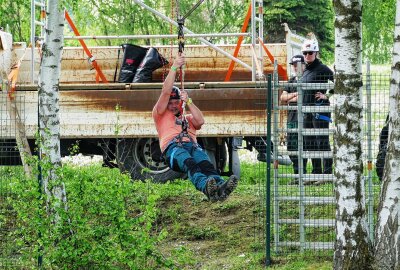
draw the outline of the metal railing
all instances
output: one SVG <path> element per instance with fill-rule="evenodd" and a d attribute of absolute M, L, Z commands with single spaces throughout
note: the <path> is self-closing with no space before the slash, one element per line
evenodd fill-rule
<path fill-rule="evenodd" d="M 334 116 L 332 115 L 333 123 L 329 124 L 329 128 L 304 128 L 304 119 L 305 114 L 332 112 L 335 105 L 335 96 L 331 97 L 330 106 L 303 106 L 303 97 L 310 91 L 321 89 L 328 90 L 334 87 L 333 82 L 308 84 L 304 83 L 289 83 L 279 80 L 275 70 L 273 86 L 273 129 L 272 140 L 275 145 L 279 145 L 282 134 L 298 133 L 298 151 L 288 150 L 285 146 L 277 147 L 278 151 L 274 151 L 274 160 L 280 155 L 298 156 L 298 173 L 294 173 L 293 169 L 289 167 L 275 166 L 273 174 L 273 189 L 274 193 L 272 196 L 273 210 L 274 249 L 277 254 L 285 253 L 294 248 L 302 252 L 309 250 L 332 250 L 334 243 L 335 210 L 334 185 L 335 178 L 333 174 L 308 174 L 303 171 L 303 164 L 300 160 L 313 158 L 321 159 L 333 157 L 333 151 L 307 150 L 304 146 L 304 136 L 329 136 L 330 145 L 334 143 L 333 136 L 335 129 Z M 387 113 L 387 107 L 389 92 L 385 90 L 389 83 L 389 76 L 377 75 L 376 79 L 371 75 L 370 66 L 368 62 L 366 74 L 363 78 L 363 105 L 364 109 L 363 128 L 363 146 L 364 175 L 365 179 L 369 229 L 369 234 L 373 242 L 374 222 L 374 215 L 376 215 L 376 200 L 379 189 L 379 183 L 377 186 L 377 177 L 374 173 L 373 166 L 377 152 L 377 143 L 379 139 L 379 133 Z M 279 102 L 280 90 L 295 87 L 298 93 L 297 106 L 283 105 Z M 279 116 L 290 110 L 297 112 L 297 128 L 279 127 Z M 382 104 L 372 104 L 374 103 L 382 102 Z M 310 170 L 311 166 L 305 169 Z"/>

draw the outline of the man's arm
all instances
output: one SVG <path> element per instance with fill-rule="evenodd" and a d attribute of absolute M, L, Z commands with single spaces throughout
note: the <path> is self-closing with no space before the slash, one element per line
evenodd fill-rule
<path fill-rule="evenodd" d="M 154 107 L 153 111 L 154 111 L 158 114 L 163 114 L 167 108 L 171 92 L 175 81 L 175 77 L 178 69 L 179 68 L 185 64 L 185 59 L 183 55 L 178 55 L 175 59 L 173 64 L 163 84 L 162 90 L 158 100 Z"/>
<path fill-rule="evenodd" d="M 192 122 L 196 130 L 200 129 L 205 122 L 204 119 L 204 117 L 200 109 L 195 105 L 191 99 L 189 99 L 188 93 L 184 90 L 182 91 L 181 92 L 181 98 L 186 104 L 186 105 L 190 111 L 190 112 L 192 116 Z"/>
<path fill-rule="evenodd" d="M 298 94 L 297 92 L 289 93 L 287 91 L 283 91 L 280 98 L 280 101 L 286 103 L 293 102 L 297 102 Z"/>

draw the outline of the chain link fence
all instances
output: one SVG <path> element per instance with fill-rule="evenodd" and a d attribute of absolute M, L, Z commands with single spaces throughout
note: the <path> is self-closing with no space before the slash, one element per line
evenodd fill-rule
<path fill-rule="evenodd" d="M 1 167 L 0 174 L 0 269 L 21 269 L 18 259 L 19 257 L 15 250 L 14 240 L 13 235 L 18 225 L 17 223 L 16 212 L 10 205 L 10 200 L 17 198 L 12 198 L 13 194 L 11 189 L 13 176 L 17 172 L 9 165 L 22 164 L 16 140 L 18 121 L 24 118 L 25 112 L 24 103 L 24 98 L 17 96 L 11 99 L 8 93 L 4 92 L 0 92 L 0 163 Z M 22 176 L 23 171 L 19 170 Z"/>

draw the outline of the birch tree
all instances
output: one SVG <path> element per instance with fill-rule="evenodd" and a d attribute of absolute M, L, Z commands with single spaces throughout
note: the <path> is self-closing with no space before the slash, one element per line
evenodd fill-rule
<path fill-rule="evenodd" d="M 400 0 L 396 0 L 396 9 L 393 54 L 391 81 L 390 87 L 389 108 L 389 135 L 387 153 L 386 157 L 380 199 L 380 203 L 378 209 L 378 220 L 375 232 L 375 269 L 400 269 L 400 232 L 399 228 L 400 224 L 400 154 L 400 106 L 399 102 L 400 98 L 400 32 Z"/>
<path fill-rule="evenodd" d="M 48 211 L 53 210 L 62 203 L 66 206 L 65 186 L 61 183 L 58 170 L 61 166 L 60 141 L 59 95 L 59 81 L 61 70 L 61 58 L 63 46 L 64 12 L 57 0 L 49 0 L 48 2 L 46 27 L 44 41 L 42 48 L 42 58 L 40 67 L 38 96 L 39 102 L 39 129 L 41 141 L 40 156 L 43 161 L 42 171 L 44 172 L 43 177 L 43 185 L 47 198 L 48 204 L 53 200 L 57 205 L 47 205 Z"/>
<path fill-rule="evenodd" d="M 335 140 L 334 157 L 336 163 L 335 172 L 336 180 L 335 184 L 336 202 L 336 234 L 334 258 L 334 269 L 370 269 L 371 253 L 366 215 L 364 181 L 362 175 L 363 170 L 362 155 L 362 119 L 363 111 L 362 107 L 361 44 L 361 23 L 362 9 L 361 0 L 334 0 L 335 20 L 335 65 L 336 69 L 335 90 L 336 103 L 335 107 L 336 131 L 334 136 Z"/>

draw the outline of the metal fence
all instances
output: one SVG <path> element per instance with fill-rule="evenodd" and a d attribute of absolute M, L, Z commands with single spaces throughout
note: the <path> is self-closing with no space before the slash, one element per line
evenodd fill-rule
<path fill-rule="evenodd" d="M 18 225 L 17 226 L 16 212 L 9 204 L 12 195 L 11 188 L 11 180 L 14 170 L 12 169 L 7 169 L 9 164 L 21 164 L 21 161 L 17 144 L 15 139 L 17 132 L 17 122 L 20 118 L 24 119 L 25 112 L 24 107 L 24 100 L 20 97 L 15 97 L 11 102 L 7 93 L 3 92 L 0 92 L 0 161 L 3 169 L 0 172 L 0 269 L 19 269 L 18 256 L 15 252 L 13 234 Z"/>
<path fill-rule="evenodd" d="M 304 83 L 280 81 L 276 76 L 272 76 L 272 94 L 273 104 L 269 115 L 271 123 L 271 139 L 274 145 L 270 165 L 261 166 L 259 170 L 260 180 L 263 175 L 267 185 L 260 185 L 260 189 L 266 190 L 259 201 L 267 216 L 264 223 L 267 259 L 270 253 L 272 257 L 290 254 L 295 255 L 332 256 L 333 252 L 335 236 L 335 201 L 334 184 L 335 178 L 330 167 L 333 156 L 334 143 L 333 136 L 335 129 L 335 118 L 332 112 L 335 105 L 335 94 L 329 96 L 329 104 L 326 100 L 323 104 L 311 103 L 307 96 L 314 97 L 317 91 L 327 92 L 334 87 L 333 82 L 321 83 Z M 372 72 L 367 65 L 363 81 L 363 139 L 362 143 L 363 153 L 364 174 L 370 236 L 372 240 L 380 189 L 379 171 L 383 169 L 382 151 L 385 147 L 385 134 L 380 138 L 388 112 L 390 77 L 389 72 L 384 73 Z M 298 103 L 282 103 L 282 94 L 290 92 L 298 92 Z M 265 126 L 266 139 L 259 138 L 268 142 L 268 123 L 257 123 Z M 268 110 L 268 94 L 265 95 L 264 106 Z M 259 86 L 268 89 L 267 81 L 263 81 Z M 271 220 L 267 219 L 269 210 L 271 214 Z"/>
<path fill-rule="evenodd" d="M 256 119 L 263 119 L 265 110 L 268 112 L 266 122 L 254 123 L 263 127 L 265 134 L 257 143 L 266 144 L 270 139 L 273 143 L 266 153 L 272 152 L 272 155 L 266 155 L 266 161 L 271 158 L 272 162 L 261 162 L 257 164 L 258 171 L 254 192 L 257 198 L 254 207 L 254 235 L 259 249 L 265 249 L 267 261 L 270 255 L 274 258 L 289 255 L 332 256 L 335 236 L 334 219 L 335 219 L 334 176 L 329 173 L 312 174 L 313 166 L 311 159 L 332 158 L 332 152 L 319 149 L 311 149 L 310 139 L 304 140 L 304 136 L 327 136 L 330 147 L 334 147 L 333 133 L 335 128 L 335 121 L 333 113 L 329 116 L 327 112 L 331 111 L 335 103 L 335 95 L 330 97 L 330 106 L 316 106 L 299 102 L 295 105 L 280 103 L 283 90 L 293 87 L 304 95 L 309 91 L 332 89 L 332 83 L 310 85 L 286 82 L 272 76 L 269 87 L 267 80 L 257 82 L 257 88 L 265 89 L 259 97 L 259 101 L 255 105 L 254 111 L 260 114 Z M 375 164 L 381 147 L 379 136 L 384 125 L 388 110 L 390 75 L 370 72 L 368 68 L 366 74 L 363 78 L 363 100 L 364 104 L 363 129 L 363 156 L 368 214 L 371 236 L 374 228 L 380 185 Z M 18 269 L 18 261 L 11 258 L 18 258 L 18 254 L 13 254 L 13 240 L 5 238 L 12 235 L 12 231 L 16 226 L 13 212 L 7 204 L 7 200 L 12 195 L 7 167 L 2 167 L 0 179 L 0 269 Z M 3 126 L 16 126 L 11 124 L 14 120 L 10 115 L 7 104 L 9 100 L 7 94 L 1 93 L 0 98 L 0 143 L 2 166 L 20 159 L 15 140 L 16 130 L 2 129 Z M 304 115 L 313 118 L 321 111 L 331 119 L 326 128 L 309 128 L 304 126 Z M 25 118 L 24 101 L 18 96 L 16 102 L 21 119 Z M 306 166 L 300 162 L 296 172 L 293 163 L 293 156 L 297 156 L 299 160 L 308 159 Z M 298 114 L 288 122 L 289 112 Z M 368 170 L 368 162 L 372 163 L 372 170 Z M 267 89 L 271 89 L 270 97 Z"/>

